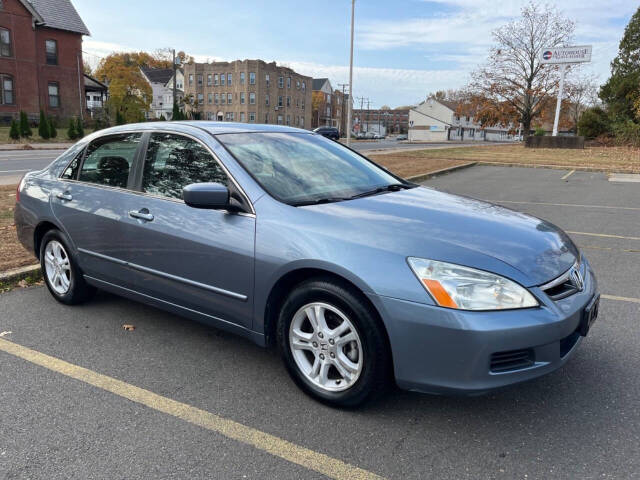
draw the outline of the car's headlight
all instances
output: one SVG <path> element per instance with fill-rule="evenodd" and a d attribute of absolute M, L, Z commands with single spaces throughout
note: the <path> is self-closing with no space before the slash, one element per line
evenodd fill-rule
<path fill-rule="evenodd" d="M 488 310 L 511 309 L 534 307 L 540 305 L 531 293 L 521 286 L 510 280 L 495 274 L 455 264 L 412 257 L 408 257 L 408 264 L 438 305 L 450 308 L 466 310 Z"/>

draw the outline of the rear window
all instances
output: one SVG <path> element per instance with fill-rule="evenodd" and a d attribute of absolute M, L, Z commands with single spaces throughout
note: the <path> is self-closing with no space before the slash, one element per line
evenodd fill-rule
<path fill-rule="evenodd" d="M 141 137 L 142 133 L 131 133 L 100 138 L 91 143 L 87 149 L 78 179 L 85 182 L 121 188 L 126 188 L 130 172 Z"/>

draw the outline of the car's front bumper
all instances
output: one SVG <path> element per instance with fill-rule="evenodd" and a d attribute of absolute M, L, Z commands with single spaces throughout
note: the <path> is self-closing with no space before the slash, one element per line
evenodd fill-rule
<path fill-rule="evenodd" d="M 530 289 L 540 301 L 541 307 L 518 310 L 483 312 L 461 311 L 374 295 L 369 296 L 380 312 L 388 332 L 392 351 L 396 381 L 401 388 L 431 393 L 480 394 L 492 389 L 527 380 L 549 373 L 566 363 L 583 339 L 576 333 L 585 308 L 597 293 L 597 281 L 586 259 L 582 263 L 584 286 L 582 291 L 561 300 L 553 301 L 537 288 Z M 495 369 L 496 354 L 527 351 L 531 361 L 522 367 L 504 370 Z"/>

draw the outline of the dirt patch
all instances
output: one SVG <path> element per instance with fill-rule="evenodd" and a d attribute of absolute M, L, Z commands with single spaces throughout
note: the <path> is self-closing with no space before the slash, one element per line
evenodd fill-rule
<path fill-rule="evenodd" d="M 33 264 L 37 264 L 37 261 L 33 254 L 22 247 L 17 238 L 16 229 L 14 223 L 13 214 L 16 198 L 16 185 L 10 186 L 0 186 L 0 271 L 4 271 Z"/>
<path fill-rule="evenodd" d="M 468 163 L 468 161 L 442 158 L 431 158 L 420 155 L 421 151 L 415 152 L 404 152 L 396 154 L 387 154 L 369 155 L 369 157 L 377 163 L 385 167 L 397 175 L 406 178 L 432 172 L 438 170 Z"/>

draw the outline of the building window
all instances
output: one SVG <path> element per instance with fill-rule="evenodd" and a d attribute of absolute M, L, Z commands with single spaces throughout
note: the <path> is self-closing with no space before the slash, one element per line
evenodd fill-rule
<path fill-rule="evenodd" d="M 283 107 L 283 96 L 278 96 L 278 107 Z"/>
<path fill-rule="evenodd" d="M 286 106 L 289 107 L 291 106 L 291 98 L 292 97 L 288 96 L 286 98 Z"/>
<path fill-rule="evenodd" d="M 266 74 L 265 77 L 266 86 L 269 87 L 270 85 L 270 75 L 268 74 Z"/>
<path fill-rule="evenodd" d="M 278 125 L 282 125 L 283 121 L 283 117 L 282 115 L 278 115 L 277 118 L 277 123 Z"/>
<path fill-rule="evenodd" d="M 305 103 L 304 98 L 301 103 L 301 107 L 303 111 L 305 108 Z"/>
<path fill-rule="evenodd" d="M 304 128 L 304 122 L 305 124 L 304 120 L 304 117 L 301 117 L 301 127 Z"/>
<path fill-rule="evenodd" d="M 200 88 L 203 84 L 203 76 L 202 74 L 198 74 L 197 79 L 198 85 Z"/>
<path fill-rule="evenodd" d="M 255 114 L 256 116 L 255 112 L 250 112 L 249 115 L 249 121 L 253 123 L 254 121 L 255 123 Z"/>
<path fill-rule="evenodd" d="M 60 106 L 59 87 L 58 82 L 48 82 L 48 86 L 49 106 L 53 108 L 57 108 Z"/>
<path fill-rule="evenodd" d="M 287 77 L 287 89 L 290 89 L 291 87 L 291 77 Z"/>
<path fill-rule="evenodd" d="M 255 93 L 251 92 L 250 94 L 249 92 L 249 104 L 254 105 L 256 102 L 256 98 Z"/>
<path fill-rule="evenodd" d="M 305 91 L 306 89 L 306 83 L 304 80 L 302 83 L 302 90 Z"/>
<path fill-rule="evenodd" d="M 215 95 L 214 102 L 216 105 L 219 104 L 219 95 L 217 92 Z"/>
<path fill-rule="evenodd" d="M 265 124 L 268 124 L 269 122 L 269 113 L 265 113 Z"/>
<path fill-rule="evenodd" d="M 246 121 L 245 116 L 245 112 L 240 112 L 240 122 L 244 123 Z"/>
<path fill-rule="evenodd" d="M 6 75 L 0 75 L 0 104 L 14 104 L 13 83 L 13 77 Z"/>
<path fill-rule="evenodd" d="M 227 85 L 230 86 L 232 85 L 232 75 L 230 72 L 227 76 Z"/>
<path fill-rule="evenodd" d="M 296 106 L 298 109 L 300 105 L 300 101 L 298 97 L 296 100 Z"/>
<path fill-rule="evenodd" d="M 58 57 L 57 40 L 46 40 L 45 45 L 46 63 L 49 65 L 58 65 Z"/>
<path fill-rule="evenodd" d="M 283 76 L 279 76 L 278 81 L 278 86 L 279 88 L 283 88 L 284 86 L 284 78 Z"/>
<path fill-rule="evenodd" d="M 298 89 L 299 91 L 300 87 L 300 81 L 298 80 L 296 80 L 296 89 Z"/>
<path fill-rule="evenodd" d="M 287 115 L 286 118 L 286 125 L 289 126 L 290 126 L 290 115 Z"/>
<path fill-rule="evenodd" d="M 189 85 L 192 86 L 193 84 L 193 74 L 189 74 L 188 81 L 189 81 Z"/>
<path fill-rule="evenodd" d="M 231 105 L 232 103 L 232 98 L 233 98 L 231 93 L 228 93 L 227 96 L 227 104 Z"/>
<path fill-rule="evenodd" d="M 203 105 L 204 103 L 204 95 L 202 93 L 198 93 L 197 96 L 197 101 L 198 105 Z"/>
<path fill-rule="evenodd" d="M 229 121 L 234 121 L 234 112 L 227 112 L 226 115 L 226 120 Z"/>
<path fill-rule="evenodd" d="M 220 97 L 221 99 L 221 104 L 226 104 L 226 94 L 224 93 L 223 94 L 222 93 Z"/>
<path fill-rule="evenodd" d="M 254 85 L 255 83 L 255 74 L 254 72 L 250 72 L 249 75 L 249 84 Z"/>
<path fill-rule="evenodd" d="M 245 104 L 245 92 L 241 92 L 240 95 L 240 104 Z"/>
<path fill-rule="evenodd" d="M 207 74 L 207 86 L 211 86 L 212 84 L 212 74 Z"/>
<path fill-rule="evenodd" d="M 240 74 L 240 84 L 243 85 L 245 84 L 245 74 L 246 73 L 242 72 Z"/>
<path fill-rule="evenodd" d="M 225 86 L 226 82 L 226 76 L 223 72 L 223 74 L 220 74 L 220 84 L 221 86 Z"/>
<path fill-rule="evenodd" d="M 265 105 L 268 106 L 270 105 L 270 101 L 269 94 L 266 94 L 265 97 Z"/>
<path fill-rule="evenodd" d="M 213 100 L 213 95 L 212 93 L 208 93 L 208 104 L 212 104 Z"/>
<path fill-rule="evenodd" d="M 12 50 L 10 32 L 9 30 L 0 27 L 0 56 L 5 57 L 12 57 Z"/>

